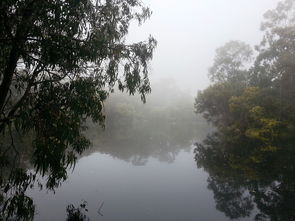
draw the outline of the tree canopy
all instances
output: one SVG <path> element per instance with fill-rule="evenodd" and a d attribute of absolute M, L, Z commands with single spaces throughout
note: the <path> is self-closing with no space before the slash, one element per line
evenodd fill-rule
<path fill-rule="evenodd" d="M 43 162 L 43 157 L 52 158 L 52 170 L 63 161 L 72 162 L 75 157 L 75 153 L 80 153 L 90 144 L 81 132 L 85 121 L 89 117 L 96 122 L 104 123 L 103 103 L 107 97 L 107 92 L 117 85 L 121 91 L 125 90 L 131 94 L 139 92 L 143 101 L 145 101 L 145 94 L 151 91 L 148 76 L 148 63 L 152 57 L 153 51 L 156 45 L 156 40 L 151 37 L 146 41 L 132 44 L 125 43 L 130 21 L 137 20 L 140 24 L 151 15 L 151 11 L 136 0 L 117 0 L 95 1 L 89 0 L 49 1 L 19 0 L 13 1 L 5 0 L 0 3 L 0 20 L 1 25 L 0 38 L 1 53 L 0 60 L 0 132 L 4 133 L 13 129 L 23 132 L 34 131 L 36 137 L 34 143 L 35 147 L 35 164 L 40 165 L 38 161 Z M 47 167 L 44 165 L 36 168 L 42 170 Z M 70 152 L 64 151 L 71 146 Z M 56 156 L 61 156 L 57 160 Z"/>
<path fill-rule="evenodd" d="M 56 1 L 35 1 L 31 0 L 17 1 L 3 0 L 0 7 L 1 11 L 0 20 L 1 26 L 0 39 L 1 50 L 0 61 L 0 93 L 1 131 L 9 124 L 14 123 L 24 115 L 29 113 L 31 121 L 37 116 L 41 117 L 44 103 L 60 110 L 74 110 L 80 116 L 90 116 L 95 120 L 102 120 L 101 103 L 105 98 L 105 88 L 112 87 L 117 83 L 120 90 L 126 90 L 133 95 L 137 90 L 145 100 L 145 94 L 151 90 L 148 79 L 148 62 L 152 57 L 152 52 L 156 45 L 156 41 L 151 36 L 147 41 L 126 45 L 125 40 L 131 20 L 137 20 L 140 24 L 151 15 L 150 10 L 142 5 L 140 1 L 134 0 L 118 0 L 96 1 L 86 0 Z M 22 121 L 22 127 L 31 127 Z"/>
<path fill-rule="evenodd" d="M 245 74 L 247 71 L 247 64 L 250 64 L 252 57 L 253 52 L 250 46 L 242 42 L 238 41 L 231 41 L 227 43 L 222 47 L 216 49 L 216 54 L 213 65 L 209 69 L 209 76 L 212 82 L 236 81 L 247 81 L 247 75 Z"/>

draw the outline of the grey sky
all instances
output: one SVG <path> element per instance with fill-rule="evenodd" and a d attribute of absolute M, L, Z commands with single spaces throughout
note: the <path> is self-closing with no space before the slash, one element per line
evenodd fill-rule
<path fill-rule="evenodd" d="M 195 94 L 197 90 L 205 88 L 209 82 L 207 76 L 207 69 L 212 63 L 216 48 L 221 46 L 226 42 L 232 40 L 240 40 L 253 45 L 257 44 L 261 41 L 262 34 L 259 29 L 264 13 L 269 9 L 273 9 L 280 0 L 144 0 L 145 4 L 150 7 L 153 12 L 152 18 L 141 27 L 132 27 L 130 34 L 131 39 L 135 41 L 146 39 L 150 34 L 158 40 L 158 45 L 151 66 L 151 79 L 155 80 L 163 78 L 174 78 L 178 85 L 182 88 L 186 88 Z"/>

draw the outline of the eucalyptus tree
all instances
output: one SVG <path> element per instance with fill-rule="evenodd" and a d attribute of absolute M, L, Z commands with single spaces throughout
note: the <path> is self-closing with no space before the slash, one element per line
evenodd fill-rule
<path fill-rule="evenodd" d="M 2 0 L 0 4 L 0 101 L 0 132 L 4 133 L 14 128 L 22 132 L 33 131 L 36 135 L 35 142 L 35 162 L 41 170 L 48 167 L 45 163 L 44 158 L 51 159 L 52 170 L 65 162 L 71 162 L 75 158 L 74 153 L 81 153 L 90 143 L 81 133 L 86 118 L 91 118 L 100 124 L 104 123 L 103 102 L 107 97 L 108 91 L 113 90 L 116 84 L 121 91 L 126 91 L 132 94 L 139 92 L 143 101 L 145 101 L 145 94 L 151 91 L 148 75 L 148 64 L 152 57 L 153 51 L 156 45 L 156 40 L 150 36 L 146 41 L 130 44 L 126 43 L 129 26 L 134 20 L 140 24 L 150 17 L 151 11 L 138 0 L 56 0 L 52 1 L 44 0 Z M 64 152 L 68 147 L 72 147 L 69 152 Z"/>
<path fill-rule="evenodd" d="M 257 48 L 259 53 L 255 62 L 254 70 L 252 78 L 252 83 L 260 87 L 274 87 L 280 91 L 282 102 L 294 105 L 295 101 L 294 97 L 295 93 L 295 66 L 294 62 L 295 56 L 295 45 L 294 41 L 295 31 L 295 0 L 286 0 L 278 3 L 275 9 L 267 11 L 264 16 L 264 21 L 262 22 L 261 29 L 264 33 L 263 41 L 261 43 Z"/>

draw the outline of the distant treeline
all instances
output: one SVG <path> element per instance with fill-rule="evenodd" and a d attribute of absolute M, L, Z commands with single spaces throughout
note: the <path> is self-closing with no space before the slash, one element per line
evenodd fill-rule
<path fill-rule="evenodd" d="M 172 161 L 176 153 L 182 149 L 189 149 L 195 140 L 200 140 L 204 138 L 209 131 L 209 126 L 203 118 L 194 114 L 193 107 L 193 97 L 187 92 L 180 90 L 172 80 L 163 80 L 152 85 L 152 93 L 147 97 L 147 101 L 144 105 L 138 97 L 120 93 L 111 94 L 105 105 L 105 114 L 106 116 L 105 129 L 93 124 L 88 125 L 89 129 L 86 133 L 94 145 L 89 151 L 94 151 L 98 150 L 126 160 L 133 160 L 133 156 L 139 156 L 139 159 L 143 161 L 149 157 L 153 156 L 161 160 L 168 161 Z"/>

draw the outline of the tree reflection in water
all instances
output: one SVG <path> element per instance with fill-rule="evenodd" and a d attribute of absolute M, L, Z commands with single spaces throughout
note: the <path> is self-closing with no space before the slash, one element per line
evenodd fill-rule
<path fill-rule="evenodd" d="M 214 193 L 214 197 L 216 204 L 216 208 L 232 219 L 236 219 L 248 216 L 255 211 L 255 221 L 268 220 L 275 221 L 279 220 L 286 221 L 295 221 L 295 184 L 294 161 L 295 151 L 294 153 L 293 142 L 288 142 L 277 144 L 280 148 L 276 151 L 270 152 L 259 148 L 259 144 L 242 139 L 234 139 L 225 133 L 219 131 L 207 137 L 202 143 L 198 143 L 195 152 L 195 157 L 198 167 L 202 167 L 209 173 L 208 184 L 208 188 Z"/>
<path fill-rule="evenodd" d="M 25 136 L 21 136 L 16 133 L 11 133 L 12 137 L 7 137 L 1 136 L 0 151 L 1 149 L 0 172 L 0 220 L 33 220 L 35 213 L 35 206 L 32 198 L 26 195 L 27 188 L 39 188 L 41 191 L 44 187 L 48 190 L 54 191 L 61 183 L 67 179 L 67 170 L 69 167 L 74 165 L 74 162 L 63 160 L 64 156 L 56 155 L 56 160 L 62 162 L 55 166 L 53 159 L 47 159 L 49 155 L 43 154 L 42 156 L 33 152 L 33 148 L 31 144 L 34 136 L 30 133 Z M 82 213 L 81 209 L 74 208 L 72 204 L 67 207 L 68 220 L 86 220 L 86 216 Z M 40 175 L 47 178 L 46 183 L 44 183 L 39 180 Z M 39 156 L 42 160 L 35 158 Z M 80 219 L 72 219 L 76 217 Z"/>
<path fill-rule="evenodd" d="M 91 123 L 87 132 L 87 136 L 94 146 L 84 153 L 89 154 L 93 152 L 98 152 L 108 154 L 119 159 L 132 163 L 134 165 L 145 165 L 148 161 L 150 157 L 156 158 L 160 161 L 170 163 L 174 162 L 176 155 L 182 150 L 190 150 L 194 139 L 204 139 L 211 128 L 201 116 L 197 116 L 193 113 L 192 104 L 193 97 L 188 92 L 184 92 L 178 88 L 175 82 L 160 81 L 159 83 L 153 85 L 153 93 L 149 95 L 148 99 L 146 104 L 142 104 L 137 96 L 131 97 L 125 94 L 112 94 L 106 103 L 105 109 L 106 113 L 106 127 L 103 129 Z"/>
<path fill-rule="evenodd" d="M 19 135 L 16 131 L 12 133 L 13 139 L 9 137 L 0 137 L 0 185 L 1 189 L 0 200 L 0 220 L 8 217 L 23 220 L 33 220 L 35 209 L 33 200 L 25 194 L 28 188 L 39 188 L 54 191 L 67 179 L 69 169 L 73 168 L 80 155 L 88 155 L 94 152 L 105 153 L 136 165 L 145 165 L 151 157 L 170 163 L 174 161 L 177 154 L 182 150 L 190 150 L 192 144 L 196 134 L 206 134 L 209 128 L 205 121 L 193 113 L 191 103 L 192 97 L 176 89 L 174 85 L 165 85 L 170 88 L 159 89 L 162 84 L 154 87 L 154 94 L 150 96 L 147 104 L 142 105 L 139 98 L 121 94 L 113 94 L 106 105 L 106 126 L 105 130 L 98 125 L 87 121 L 88 131 L 79 131 L 78 139 L 74 139 L 77 131 L 63 130 L 55 130 L 55 127 L 49 127 L 47 132 L 54 133 L 60 140 L 53 139 L 49 136 L 37 136 L 29 132 L 24 135 Z M 68 207 L 68 212 L 79 217 L 84 217 L 79 208 Z M 92 148 L 87 149 L 88 143 L 84 135 L 93 143 Z M 69 139 L 73 142 L 69 148 L 65 146 Z"/>

